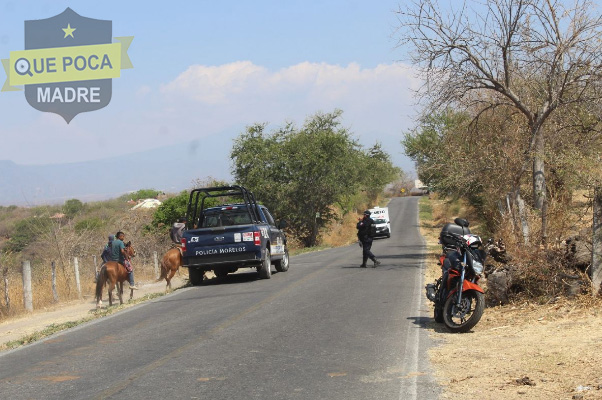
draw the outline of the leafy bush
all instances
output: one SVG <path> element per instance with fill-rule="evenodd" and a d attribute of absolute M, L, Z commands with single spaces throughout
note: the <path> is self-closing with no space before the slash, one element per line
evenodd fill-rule
<path fill-rule="evenodd" d="M 33 242 L 40 234 L 44 229 L 48 229 L 53 222 L 47 217 L 38 217 L 34 216 L 18 221 L 13 228 L 13 232 L 4 249 L 9 252 L 21 252 L 28 244 Z"/>
<path fill-rule="evenodd" d="M 68 218 L 72 218 L 83 210 L 85 206 L 80 200 L 76 199 L 71 199 L 66 201 L 63 207 L 63 211 Z"/>
<path fill-rule="evenodd" d="M 186 191 L 182 191 L 177 196 L 167 199 L 158 207 L 153 216 L 152 224 L 155 228 L 164 225 L 169 226 L 182 217 L 186 215 L 189 193 Z"/>
<path fill-rule="evenodd" d="M 126 194 L 120 197 L 120 199 L 125 201 L 129 200 L 133 200 L 136 201 L 141 199 L 154 198 L 159 197 L 157 196 L 163 192 L 153 189 L 142 189 L 135 192 Z"/>
<path fill-rule="evenodd" d="M 81 220 L 76 223 L 74 227 L 76 232 L 80 233 L 81 232 L 88 230 L 96 230 L 101 228 L 104 227 L 105 223 L 103 220 L 97 217 L 91 217 L 93 218 L 89 218 Z"/>

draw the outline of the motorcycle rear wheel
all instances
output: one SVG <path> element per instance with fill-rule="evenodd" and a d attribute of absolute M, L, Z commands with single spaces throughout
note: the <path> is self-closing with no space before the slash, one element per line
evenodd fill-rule
<path fill-rule="evenodd" d="M 484 311 L 485 303 L 483 294 L 474 290 L 470 290 L 462 293 L 462 298 L 460 306 L 456 306 L 457 294 L 449 297 L 446 302 L 443 309 L 443 315 L 444 323 L 451 332 L 458 333 L 463 333 L 468 331 L 474 327 L 479 321 Z"/>

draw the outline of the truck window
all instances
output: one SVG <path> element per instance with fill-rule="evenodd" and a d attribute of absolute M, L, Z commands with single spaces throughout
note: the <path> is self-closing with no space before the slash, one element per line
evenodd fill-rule
<path fill-rule="evenodd" d="M 266 219 L 269 225 L 275 226 L 275 222 L 273 218 L 267 209 L 262 207 L 262 212 L 263 212 Z"/>
<path fill-rule="evenodd" d="M 200 228 L 206 228 L 228 226 L 249 224 L 251 223 L 251 219 L 246 209 L 230 209 L 226 210 L 214 210 L 204 213 Z"/>

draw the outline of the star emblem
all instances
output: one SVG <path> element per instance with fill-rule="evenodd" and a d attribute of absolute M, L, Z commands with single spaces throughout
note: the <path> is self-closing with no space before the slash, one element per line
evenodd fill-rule
<path fill-rule="evenodd" d="M 65 33 L 64 39 L 65 38 L 67 38 L 69 36 L 73 38 L 74 38 L 73 33 L 76 29 L 77 28 L 71 28 L 69 23 L 67 28 L 62 28 L 62 29 Z"/>

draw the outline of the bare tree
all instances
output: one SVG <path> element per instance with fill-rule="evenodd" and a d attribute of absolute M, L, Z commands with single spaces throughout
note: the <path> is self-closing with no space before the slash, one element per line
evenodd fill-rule
<path fill-rule="evenodd" d="M 514 191 L 517 196 L 520 179 L 532 163 L 532 173 L 534 208 L 542 210 L 542 239 L 545 239 L 545 214 L 546 192 L 545 169 L 546 132 L 553 133 L 553 129 L 541 129 L 551 115 L 563 109 L 579 108 L 600 115 L 594 108 L 599 106 L 602 94 L 600 83 L 602 76 L 602 16 L 594 14 L 595 4 L 588 0 L 576 0 L 570 3 L 560 0 L 508 0 L 466 1 L 458 8 L 447 11 L 437 0 L 415 0 L 398 10 L 400 24 L 398 32 L 400 46 L 410 45 L 412 62 L 421 68 L 426 81 L 420 92 L 434 110 L 449 106 L 461 106 L 484 111 L 506 106 L 524 116 L 530 139 L 523 153 L 524 159 L 514 178 Z"/>

